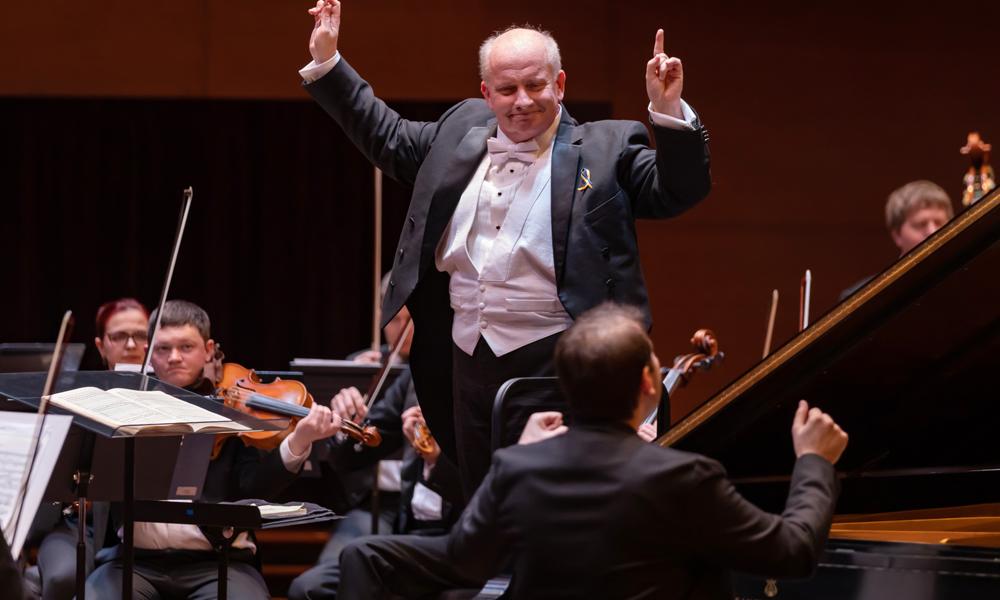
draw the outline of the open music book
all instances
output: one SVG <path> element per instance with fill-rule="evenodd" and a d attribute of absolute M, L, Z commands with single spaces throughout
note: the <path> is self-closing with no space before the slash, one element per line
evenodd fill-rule
<path fill-rule="evenodd" d="M 250 431 L 247 427 L 217 414 L 159 391 L 141 391 L 118 388 L 105 391 L 95 387 L 83 387 L 54 394 L 49 398 L 52 404 L 71 412 L 88 418 L 128 434 L 151 431 L 184 433 L 207 432 L 235 432 Z"/>

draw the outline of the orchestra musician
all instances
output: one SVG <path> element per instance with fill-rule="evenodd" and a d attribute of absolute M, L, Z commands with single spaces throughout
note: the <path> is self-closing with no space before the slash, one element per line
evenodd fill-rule
<path fill-rule="evenodd" d="M 777 576 L 805 577 L 815 567 L 828 533 L 839 488 L 833 466 L 846 446 L 847 436 L 827 414 L 801 400 L 792 422 L 792 446 L 797 457 L 783 514 L 766 514 L 738 494 L 721 465 L 709 458 L 644 442 L 636 434 L 637 425 L 660 400 L 660 368 L 640 310 L 607 303 L 583 314 L 557 343 L 555 361 L 560 384 L 568 401 L 571 420 L 567 430 L 555 419 L 545 427 L 552 435 L 536 443 L 497 450 L 490 471 L 447 538 L 364 538 L 346 547 L 340 559 L 345 574 L 339 598 L 418 597 L 452 587 L 477 587 L 511 560 L 513 567 L 512 598 L 732 598 L 728 568 Z"/>
<path fill-rule="evenodd" d="M 466 496 L 472 494 L 490 466 L 490 413 L 498 387 L 511 377 L 553 375 L 552 352 L 560 333 L 583 311 L 609 298 L 641 307 L 647 328 L 651 320 L 633 221 L 637 218 L 667 218 L 685 211 L 706 196 L 710 187 L 708 136 L 694 111 L 681 99 L 683 71 L 680 59 L 664 53 L 662 29 L 656 35 L 652 58 L 646 63 L 645 80 L 657 151 L 650 148 L 647 128 L 639 122 L 607 120 L 579 125 L 562 105 L 566 82 L 556 41 L 545 31 L 516 27 L 489 37 L 480 48 L 481 99 L 463 100 L 435 122 L 409 122 L 385 105 L 339 51 L 341 1 L 321 0 L 310 11 L 315 21 L 309 44 L 312 61 L 300 71 L 305 87 L 369 160 L 391 177 L 414 187 L 383 306 L 386 320 L 408 305 L 417 325 L 412 371 L 425 416 L 446 454 L 458 460 Z M 513 408 L 506 430 L 515 439 L 533 405 L 553 403 L 548 393 Z"/>
<path fill-rule="evenodd" d="M 33 524 L 33 530 L 48 530 L 38 547 L 37 562 L 39 597 L 43 600 L 70 600 L 75 595 L 77 530 L 76 513 L 64 518 L 59 506 L 42 505 Z M 118 364 L 142 364 L 147 347 L 148 325 L 148 309 L 136 299 L 127 297 L 106 302 L 99 307 L 96 314 L 94 344 L 107 368 L 113 371 Z M 90 511 L 86 533 L 86 575 L 90 574 L 94 567 L 94 554 L 104 546 L 110 504 L 106 502 L 94 502 Z"/>
<path fill-rule="evenodd" d="M 379 509 L 380 533 L 434 535 L 446 533 L 459 513 L 463 499 L 457 468 L 431 437 L 427 446 L 418 448 L 416 428 L 424 422 L 409 370 L 403 372 L 374 404 L 369 413 L 361 393 L 355 388 L 342 389 L 331 401 L 331 409 L 342 418 L 357 420 L 365 419 L 379 430 L 383 442 L 377 447 L 361 447 L 358 452 L 352 440 L 333 441 L 327 460 L 338 476 L 369 467 L 378 462 Z M 288 591 L 289 600 L 315 600 L 336 598 L 340 577 L 339 557 L 342 549 L 353 540 L 372 533 L 372 513 L 360 506 L 348 512 L 343 519 L 338 521 L 315 566 L 293 580 Z M 393 347 L 398 344 L 408 316 L 405 306 L 386 329 L 386 339 Z M 404 364 L 409 358 L 411 336 L 400 345 L 398 357 Z M 402 460 L 386 460 L 401 453 Z"/>
<path fill-rule="evenodd" d="M 256 546 L 248 532 L 233 534 L 191 525 L 136 522 L 134 532 L 135 547 L 134 590 L 137 597 L 166 599 L 215 598 L 218 574 L 218 558 L 213 549 L 218 544 L 228 544 L 230 559 L 228 570 L 229 593 L 233 598 L 266 600 L 270 598 L 265 582 L 253 563 Z M 227 438 L 216 458 L 210 462 L 202 494 L 202 500 L 217 501 L 256 498 L 267 499 L 276 495 L 294 479 L 310 452 L 313 442 L 327 438 L 339 431 L 340 419 L 323 406 L 314 403 L 308 416 L 301 419 L 276 450 L 266 453 L 246 445 L 236 437 Z M 192 302 L 172 300 L 165 303 L 159 329 L 152 341 L 151 363 L 157 378 L 170 384 L 203 394 L 214 393 L 213 385 L 204 376 L 205 367 L 215 359 L 215 343 L 211 337 L 209 315 Z M 121 559 L 115 558 L 96 569 L 87 580 L 87 596 L 94 598 L 121 597 Z"/>
<path fill-rule="evenodd" d="M 928 180 L 917 180 L 908 183 L 895 190 L 889 195 L 885 207 L 885 224 L 891 240 L 898 250 L 901 257 L 951 220 L 954 215 L 952 203 L 946 191 L 938 185 Z M 873 275 L 863 279 L 840 293 L 840 300 L 845 299 L 873 279 Z"/>

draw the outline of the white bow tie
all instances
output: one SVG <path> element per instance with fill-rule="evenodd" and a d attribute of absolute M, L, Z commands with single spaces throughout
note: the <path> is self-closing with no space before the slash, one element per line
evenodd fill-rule
<path fill-rule="evenodd" d="M 487 149 L 490 155 L 491 164 L 497 167 L 501 167 L 511 159 L 530 164 L 536 160 L 536 154 L 539 148 L 538 144 L 534 140 L 517 143 L 507 143 L 502 141 L 495 137 L 492 137 L 487 140 Z"/>

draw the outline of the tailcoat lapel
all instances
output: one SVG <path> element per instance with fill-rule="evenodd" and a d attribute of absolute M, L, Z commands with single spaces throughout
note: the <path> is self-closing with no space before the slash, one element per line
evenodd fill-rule
<path fill-rule="evenodd" d="M 436 247 L 445 229 L 455 210 L 464 190 L 486 152 L 486 140 L 496 133 L 496 119 L 490 119 L 485 126 L 471 128 L 453 152 L 453 158 L 442 175 L 439 184 L 434 192 L 429 209 L 427 226 L 423 242 L 424 247 L 422 255 L 432 261 Z"/>
<path fill-rule="evenodd" d="M 554 265 L 557 284 L 562 281 L 564 271 L 572 209 L 575 198 L 580 164 L 580 155 L 582 148 L 582 140 L 577 134 L 576 122 L 569 115 L 567 110 L 563 106 L 561 120 L 554 142 L 552 161 L 551 202 L 552 236 Z"/>

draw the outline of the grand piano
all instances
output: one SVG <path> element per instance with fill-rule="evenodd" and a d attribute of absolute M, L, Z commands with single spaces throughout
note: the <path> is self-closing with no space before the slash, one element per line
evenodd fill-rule
<path fill-rule="evenodd" d="M 789 429 L 798 399 L 804 398 L 831 414 L 850 436 L 848 447 L 836 469 L 843 485 L 830 537 L 816 573 L 809 580 L 779 580 L 736 574 L 734 584 L 737 598 L 883 599 L 1000 598 L 1000 190 L 994 190 L 756 366 L 749 370 L 672 427 L 657 443 L 719 459 L 741 492 L 762 508 L 779 513 L 783 508 L 794 459 Z"/>

